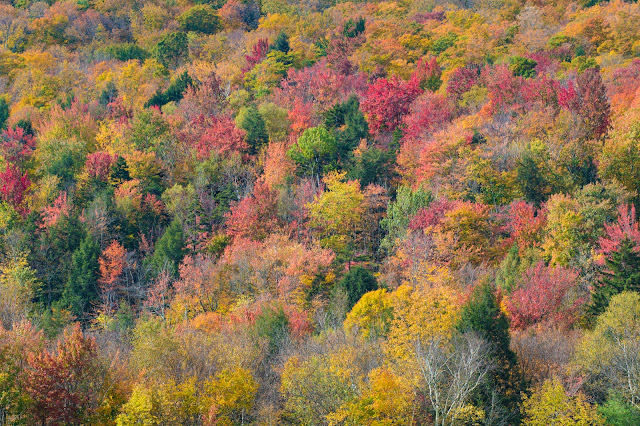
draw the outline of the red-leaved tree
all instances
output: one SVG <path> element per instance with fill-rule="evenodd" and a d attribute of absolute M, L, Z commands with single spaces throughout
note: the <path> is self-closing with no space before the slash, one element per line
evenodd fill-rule
<path fill-rule="evenodd" d="M 441 83 L 442 70 L 434 56 L 427 60 L 421 60 L 417 63 L 415 71 L 411 74 L 411 81 L 419 86 L 423 90 L 435 91 L 440 87 Z"/>
<path fill-rule="evenodd" d="M 9 128 L 2 132 L 0 136 L 0 150 L 5 160 L 12 163 L 16 164 L 20 167 L 24 167 L 26 161 L 30 159 L 36 147 L 35 137 L 25 132 L 21 127 L 14 128 L 16 129 Z"/>
<path fill-rule="evenodd" d="M 587 137 L 598 139 L 602 137 L 608 132 L 610 125 L 610 117 L 611 111 L 606 88 L 602 80 L 598 67 L 585 70 L 583 73 L 578 75 L 574 82 L 570 81 L 566 82 L 558 91 L 558 101 L 560 105 L 581 117 L 584 124 Z"/>
<path fill-rule="evenodd" d="M 407 82 L 393 75 L 390 79 L 380 78 L 368 87 L 361 105 L 361 109 L 366 115 L 370 130 L 374 133 L 379 133 L 384 130 L 389 131 L 395 130 L 401 123 L 404 116 L 409 113 L 411 103 L 423 92 L 419 84 L 415 79 Z"/>
<path fill-rule="evenodd" d="M 404 141 L 414 141 L 419 144 L 424 144 L 424 139 L 432 133 L 441 128 L 450 121 L 452 113 L 452 107 L 447 99 L 440 95 L 427 92 L 420 96 L 415 101 L 410 107 L 409 113 L 404 117 L 403 122 L 405 126 L 404 131 Z"/>
<path fill-rule="evenodd" d="M 64 334 L 63 338 L 58 341 L 57 350 L 45 350 L 39 353 L 30 354 L 28 358 L 28 365 L 24 374 L 24 389 L 32 401 L 30 412 L 42 424 L 86 424 L 93 409 L 98 402 L 101 384 L 98 372 L 97 353 L 97 346 L 94 338 L 83 336 L 79 323 L 72 330 Z"/>
<path fill-rule="evenodd" d="M 6 170 L 0 174 L 0 199 L 10 204 L 20 214 L 25 215 L 28 213 L 28 209 L 24 204 L 25 195 L 31 185 L 31 182 L 26 173 L 22 174 L 20 170 L 16 165 L 7 162 Z"/>
<path fill-rule="evenodd" d="M 314 118 L 322 119 L 321 112 L 325 111 L 338 102 L 344 102 L 354 93 L 359 96 L 364 92 L 367 86 L 365 73 L 358 73 L 347 75 L 343 74 L 336 70 L 327 66 L 327 59 L 322 59 L 312 66 L 297 70 L 291 66 L 288 72 L 287 77 L 280 82 L 281 87 L 274 90 L 274 102 L 283 107 L 290 109 L 296 101 L 301 101 L 312 105 L 314 109 Z"/>
<path fill-rule="evenodd" d="M 448 83 L 446 90 L 449 96 L 455 99 L 460 99 L 464 93 L 468 92 L 478 79 L 480 72 L 480 67 L 476 65 L 470 65 L 458 68 L 449 76 Z"/>
<path fill-rule="evenodd" d="M 602 80 L 599 68 L 591 68 L 586 70 L 576 78 L 576 82 L 579 101 L 577 113 L 584 119 L 590 136 L 596 139 L 600 138 L 606 134 L 610 125 L 610 106 L 607 95 L 607 91 Z"/>
<path fill-rule="evenodd" d="M 51 206 L 47 206 L 43 208 L 42 214 L 42 218 L 43 222 L 41 227 L 48 228 L 55 225 L 61 217 L 66 216 L 69 214 L 71 207 L 66 191 L 64 191 L 56 198 Z"/>
<path fill-rule="evenodd" d="M 613 252 L 618 251 L 621 243 L 626 240 L 632 241 L 635 245 L 636 249 L 640 249 L 640 230 L 636 218 L 636 210 L 634 205 L 629 206 L 625 205 L 621 205 L 618 209 L 618 220 L 611 224 L 605 224 L 605 233 L 599 240 L 599 253 L 605 256 L 609 256 Z"/>
<path fill-rule="evenodd" d="M 514 329 L 525 329 L 538 324 L 543 324 L 561 327 L 569 327 L 575 323 L 579 309 L 589 298 L 579 296 L 576 291 L 578 280 L 578 272 L 572 269 L 560 267 L 548 267 L 541 261 L 533 267 L 526 270 L 521 279 L 515 291 L 505 299 L 505 304 L 510 315 L 511 325 Z"/>
<path fill-rule="evenodd" d="M 260 181 L 257 182 L 251 195 L 234 204 L 226 216 L 227 234 L 233 237 L 240 237 L 249 238 L 255 240 L 262 240 L 282 226 L 281 222 L 278 216 L 277 204 L 278 200 L 278 193 L 269 189 L 266 183 Z"/>
<path fill-rule="evenodd" d="M 213 116 L 208 116 L 200 115 L 192 121 L 182 135 L 186 143 L 190 145 L 195 152 L 198 160 L 201 161 L 209 158 L 213 152 L 222 155 L 237 152 L 241 152 L 246 150 L 248 146 L 245 140 L 245 131 L 236 127 L 233 118 L 227 115 Z"/>
<path fill-rule="evenodd" d="M 99 281 L 102 303 L 102 312 L 109 314 L 115 309 L 117 296 L 120 290 L 121 276 L 125 266 L 125 262 L 126 251 L 120 243 L 114 240 L 103 252 L 99 260 L 100 277 Z"/>
<path fill-rule="evenodd" d="M 85 164 L 85 168 L 89 177 L 97 180 L 103 182 L 107 181 L 111 171 L 111 166 L 117 161 L 117 155 L 113 156 L 106 152 L 99 151 L 87 155 Z"/>
<path fill-rule="evenodd" d="M 517 244 L 521 253 L 526 249 L 530 247 L 536 246 L 540 243 L 541 233 L 547 222 L 545 209 L 537 209 L 531 204 L 524 201 L 513 202 L 508 213 L 506 220 L 505 230 L 511 235 L 507 240 L 507 244 Z"/>
<path fill-rule="evenodd" d="M 243 73 L 250 71 L 256 65 L 262 61 L 266 57 L 269 50 L 269 43 L 267 38 L 262 38 L 264 39 L 259 39 L 257 43 L 252 46 L 250 55 L 245 55 L 245 60 L 247 61 L 247 65 L 242 69 Z"/>

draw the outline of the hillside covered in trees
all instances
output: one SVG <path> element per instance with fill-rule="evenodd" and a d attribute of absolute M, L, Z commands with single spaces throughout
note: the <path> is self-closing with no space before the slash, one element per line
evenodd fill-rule
<path fill-rule="evenodd" d="M 0 425 L 640 425 L 640 182 L 640 6 L 636 2 L 585 0 L 415 0 L 344 2 L 339 0 L 4 0 L 0 6 Z"/>

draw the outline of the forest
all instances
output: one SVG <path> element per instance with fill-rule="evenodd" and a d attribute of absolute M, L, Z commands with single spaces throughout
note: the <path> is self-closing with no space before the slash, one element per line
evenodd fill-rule
<path fill-rule="evenodd" d="M 640 4 L 631 0 L 5 0 L 0 3 L 0 425 L 176 425 L 487 426 L 640 425 L 640 193 Z"/>

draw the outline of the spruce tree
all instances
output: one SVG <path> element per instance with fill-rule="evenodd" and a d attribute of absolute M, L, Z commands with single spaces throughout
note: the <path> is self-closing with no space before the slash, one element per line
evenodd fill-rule
<path fill-rule="evenodd" d="M 289 38 L 286 33 L 282 32 L 277 36 L 277 37 L 272 47 L 273 50 L 279 51 L 285 54 L 289 52 L 290 48 L 289 42 Z"/>
<path fill-rule="evenodd" d="M 155 48 L 155 55 L 157 60 L 163 65 L 168 68 L 176 68 L 184 62 L 188 57 L 188 39 L 186 33 L 182 32 L 173 32 L 164 36 L 158 43 Z"/>
<path fill-rule="evenodd" d="M 589 306 L 588 313 L 591 318 L 595 318 L 607 308 L 612 297 L 624 291 L 633 291 L 640 292 L 640 254 L 635 249 L 635 243 L 627 237 L 621 243 L 617 251 L 612 252 L 609 257 L 605 260 L 605 268 L 600 274 L 598 282 L 593 291 L 591 305 Z"/>
<path fill-rule="evenodd" d="M 368 125 L 364 116 L 359 107 L 359 102 L 356 96 L 352 95 L 348 100 L 343 103 L 337 103 L 325 113 L 325 127 L 332 130 L 337 142 L 335 160 L 342 168 L 345 168 L 353 163 L 353 151 L 359 144 L 362 139 L 366 139 L 369 136 Z"/>
<path fill-rule="evenodd" d="M 5 98 L 0 98 L 0 130 L 2 130 L 6 128 L 6 122 L 8 119 L 10 114 L 9 107 L 9 106 Z"/>
<path fill-rule="evenodd" d="M 252 156 L 259 152 L 260 148 L 268 142 L 268 136 L 264 119 L 262 117 L 256 107 L 252 105 L 247 108 L 245 112 L 241 116 L 239 120 L 239 126 L 246 131 L 246 139 L 249 146 L 249 152 Z"/>
<path fill-rule="evenodd" d="M 516 181 L 526 200 L 532 203 L 538 207 L 544 202 L 546 201 L 548 192 L 548 183 L 538 165 L 536 160 L 531 154 L 527 152 L 523 156 L 518 165 Z"/>
<path fill-rule="evenodd" d="M 459 332 L 472 332 L 487 340 L 491 346 L 494 369 L 487 375 L 487 379 L 483 386 L 479 387 L 476 396 L 479 405 L 484 407 L 487 419 L 500 419 L 506 424 L 518 424 L 520 417 L 519 407 L 521 400 L 521 391 L 525 389 L 519 364 L 516 355 L 510 348 L 509 321 L 500 309 L 492 284 L 487 283 L 476 286 L 469 300 L 462 310 L 458 328 Z"/>
<path fill-rule="evenodd" d="M 182 226 L 179 220 L 175 219 L 167 228 L 162 236 L 156 244 L 154 253 L 151 262 L 157 272 L 166 269 L 175 275 L 178 271 L 178 267 L 184 255 L 184 235 Z"/>
<path fill-rule="evenodd" d="M 184 95 L 184 93 L 189 87 L 193 86 L 193 81 L 186 71 L 185 71 L 177 77 L 164 92 L 158 89 L 154 95 L 146 102 L 145 107 L 157 106 L 161 107 L 170 102 L 179 102 Z"/>
<path fill-rule="evenodd" d="M 70 308 L 72 313 L 79 318 L 85 319 L 88 311 L 92 303 L 96 301 L 98 296 L 98 285 L 97 285 L 99 266 L 98 258 L 100 254 L 100 249 L 97 243 L 91 234 L 87 234 L 77 250 L 73 253 L 72 258 L 70 274 L 63 292 L 61 302 L 61 307 Z"/>
<path fill-rule="evenodd" d="M 373 291 L 378 289 L 378 284 L 375 276 L 368 270 L 362 267 L 356 266 L 351 269 L 340 281 L 336 287 L 344 290 L 348 297 L 348 308 L 350 309 L 360 300 L 361 296 L 368 292 Z"/>

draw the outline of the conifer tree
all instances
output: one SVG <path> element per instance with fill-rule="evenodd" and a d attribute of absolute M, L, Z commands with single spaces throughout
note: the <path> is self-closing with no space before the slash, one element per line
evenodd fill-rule
<path fill-rule="evenodd" d="M 272 47 L 273 50 L 279 51 L 285 54 L 289 52 L 290 48 L 289 42 L 289 38 L 286 33 L 282 32 L 277 36 L 277 37 Z"/>
<path fill-rule="evenodd" d="M 548 198 L 548 184 L 534 157 L 528 152 L 523 155 L 523 156 L 518 165 L 516 182 L 517 182 L 526 200 L 538 207 Z"/>
<path fill-rule="evenodd" d="M 486 419 L 502 419 L 508 424 L 517 424 L 520 417 L 519 409 L 521 392 L 524 388 L 520 367 L 515 354 L 510 348 L 509 321 L 501 310 L 492 285 L 488 283 L 482 283 L 475 288 L 469 300 L 462 310 L 458 328 L 460 332 L 473 332 L 490 342 L 494 368 L 487 376 L 484 386 L 479 387 L 476 396 L 478 403 L 484 407 Z"/>
<path fill-rule="evenodd" d="M 8 120 L 10 113 L 8 104 L 5 98 L 0 98 L 0 130 L 5 129 L 6 127 L 6 121 Z"/>
<path fill-rule="evenodd" d="M 246 140 L 249 146 L 249 154 L 254 155 L 259 152 L 260 148 L 268 142 L 268 135 L 266 129 L 266 125 L 264 120 L 256 107 L 252 105 L 245 110 L 243 114 L 240 115 L 238 122 L 238 126 L 247 132 L 246 135 Z"/>
<path fill-rule="evenodd" d="M 77 250 L 73 253 L 70 275 L 68 279 L 62 295 L 61 303 L 63 307 L 69 307 L 74 315 L 80 318 L 84 318 L 92 303 L 97 300 L 98 292 L 98 288 L 97 284 L 99 265 L 98 258 L 100 254 L 99 246 L 91 234 L 87 234 Z"/>
<path fill-rule="evenodd" d="M 179 265 L 184 255 L 184 234 L 180 221 L 174 220 L 165 231 L 165 232 L 156 244 L 154 254 L 151 263 L 158 272 L 164 269 L 168 270 L 174 274 L 177 274 Z"/>
<path fill-rule="evenodd" d="M 599 280 L 592 293 L 592 302 L 589 307 L 588 312 L 592 318 L 596 317 L 606 309 L 609 304 L 610 298 L 624 291 L 633 291 L 640 292 L 640 254 L 635 249 L 635 244 L 630 238 L 625 238 L 620 244 L 618 250 L 611 252 L 605 261 L 605 269 L 601 273 Z"/>
<path fill-rule="evenodd" d="M 374 275 L 367 269 L 360 267 L 353 267 L 341 280 L 338 284 L 337 288 L 342 288 L 346 293 L 348 297 L 348 308 L 351 309 L 365 293 L 379 289 L 378 288 L 377 280 Z"/>
<path fill-rule="evenodd" d="M 358 145 L 362 139 L 366 139 L 369 135 L 368 126 L 364 115 L 360 110 L 359 102 L 356 96 L 352 95 L 346 102 L 337 104 L 325 113 L 325 127 L 329 129 L 333 129 L 336 139 L 336 161 L 343 166 L 350 164 L 353 156 L 352 152 Z"/>
<path fill-rule="evenodd" d="M 188 40 L 187 35 L 183 32 L 173 32 L 166 35 L 156 46 L 155 51 L 157 60 L 166 67 L 171 68 L 177 68 L 188 56 Z"/>

